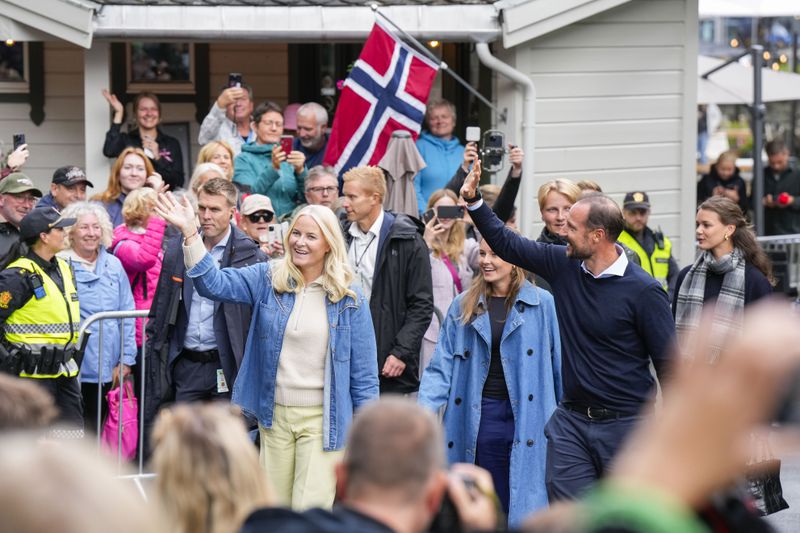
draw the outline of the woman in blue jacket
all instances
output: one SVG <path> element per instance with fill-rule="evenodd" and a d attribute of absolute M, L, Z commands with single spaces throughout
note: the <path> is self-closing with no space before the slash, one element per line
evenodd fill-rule
<path fill-rule="evenodd" d="M 72 264 L 77 286 L 82 324 L 92 314 L 107 311 L 134 311 L 135 306 L 127 274 L 119 259 L 106 251 L 112 240 L 112 224 L 106 211 L 100 203 L 78 202 L 69 205 L 62 213 L 63 217 L 76 218 L 76 222 L 65 235 L 66 249 L 58 255 Z M 84 354 L 80 372 L 81 389 L 84 405 L 84 423 L 87 430 L 98 432 L 98 410 L 105 418 L 107 406 L 104 396 L 119 379 L 120 352 L 122 347 L 123 378 L 129 374 L 136 357 L 135 323 L 132 319 L 104 321 L 102 340 L 99 334 L 100 322 L 94 322 L 87 330 L 91 335 Z M 102 366 L 98 374 L 98 363 Z"/>
<path fill-rule="evenodd" d="M 544 426 L 560 400 L 562 388 L 561 381 L 560 340 L 553 298 L 550 294 L 526 281 L 523 269 L 499 259 L 484 240 L 480 246 L 480 272 L 466 292 L 458 296 L 451 306 L 445 319 L 431 363 L 423 374 L 419 392 L 419 403 L 435 411 L 445 405 L 444 426 L 449 463 L 472 462 L 490 471 L 501 503 L 511 526 L 518 526 L 525 516 L 548 504 L 545 486 L 545 464 L 546 444 Z"/>
<path fill-rule="evenodd" d="M 253 305 L 253 312 L 243 360 L 233 390 L 232 401 L 258 420 L 261 439 L 260 459 L 281 503 L 297 509 L 332 506 L 335 492 L 334 466 L 342 457 L 346 434 L 355 409 L 379 396 L 376 344 L 369 306 L 354 284 L 338 219 L 329 208 L 313 205 L 303 208 L 292 221 L 284 241 L 285 258 L 268 263 L 259 263 L 248 267 L 219 269 L 197 235 L 193 209 L 187 200 L 175 201 L 171 194 L 160 195 L 157 211 L 163 218 L 179 227 L 184 235 L 184 253 L 188 275 L 201 295 L 212 300 Z"/>

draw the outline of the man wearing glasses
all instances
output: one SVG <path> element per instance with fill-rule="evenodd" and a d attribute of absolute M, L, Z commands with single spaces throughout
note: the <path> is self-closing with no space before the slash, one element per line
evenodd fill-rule
<path fill-rule="evenodd" d="M 12 173 L 0 182 L 0 269 L 24 253 L 20 248 L 19 224 L 22 219 L 32 210 L 38 199 L 42 197 L 42 192 L 34 186 L 32 180 L 22 173 Z"/>
<path fill-rule="evenodd" d="M 310 169 L 306 177 L 304 186 L 306 203 L 299 206 L 289 213 L 280 218 L 283 221 L 290 221 L 298 211 L 307 205 L 322 205 L 331 209 L 338 196 L 338 179 L 335 170 L 329 166 L 318 165 Z"/>

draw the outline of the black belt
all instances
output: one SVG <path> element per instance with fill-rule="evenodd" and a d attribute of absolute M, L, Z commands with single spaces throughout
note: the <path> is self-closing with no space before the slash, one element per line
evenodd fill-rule
<path fill-rule="evenodd" d="M 623 413 L 605 408 L 599 407 L 595 407 L 575 402 L 562 402 L 561 404 L 565 409 L 582 414 L 592 420 L 607 420 L 625 418 L 638 415 L 634 414 Z"/>
<path fill-rule="evenodd" d="M 219 353 L 217 349 L 213 349 L 205 351 L 197 351 L 186 348 L 184 348 L 181 353 L 184 358 L 190 361 L 198 363 L 210 363 L 219 361 Z"/>

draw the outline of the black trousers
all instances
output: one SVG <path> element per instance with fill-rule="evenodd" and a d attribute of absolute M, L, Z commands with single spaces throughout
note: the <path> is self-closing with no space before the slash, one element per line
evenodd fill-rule
<path fill-rule="evenodd" d="M 62 423 L 70 427 L 69 429 L 78 429 L 82 431 L 84 427 L 84 420 L 83 415 L 84 409 L 80 386 L 77 376 L 73 377 L 62 376 L 57 378 L 22 378 L 25 379 L 30 379 L 46 390 L 53 398 L 59 411 L 57 421 Z"/>
<path fill-rule="evenodd" d="M 217 370 L 221 368 L 219 361 L 207 362 L 198 362 L 192 361 L 181 355 L 174 364 L 173 373 L 173 382 L 175 386 L 175 402 L 182 402 L 205 401 L 230 398 L 230 392 L 222 393 L 217 393 Z"/>
<path fill-rule="evenodd" d="M 108 413 L 108 404 L 106 399 L 106 395 L 111 388 L 111 383 L 102 384 L 101 396 L 99 406 L 100 414 L 101 412 L 100 426 L 97 425 L 98 403 L 97 395 L 98 391 L 98 383 L 81 383 L 81 390 L 84 406 L 84 425 L 86 433 L 90 432 L 96 435 L 100 431 Z"/>

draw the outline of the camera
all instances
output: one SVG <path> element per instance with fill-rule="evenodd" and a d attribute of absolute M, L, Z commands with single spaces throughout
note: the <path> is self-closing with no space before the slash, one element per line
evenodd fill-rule
<path fill-rule="evenodd" d="M 228 87 L 234 87 L 241 88 L 242 84 L 242 73 L 229 73 L 228 80 Z"/>
<path fill-rule="evenodd" d="M 505 145 L 505 136 L 501 131 L 495 130 L 489 130 L 483 134 L 483 140 L 480 152 L 483 169 L 492 172 L 496 172 L 502 169 L 504 158 L 506 152 Z"/>

